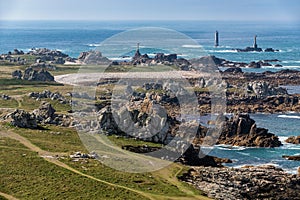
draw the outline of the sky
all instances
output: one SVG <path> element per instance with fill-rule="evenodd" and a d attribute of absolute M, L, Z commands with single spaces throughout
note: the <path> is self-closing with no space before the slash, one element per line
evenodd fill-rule
<path fill-rule="evenodd" d="M 252 21 L 261 20 L 300 21 L 300 0 L 0 0 L 0 20 L 245 20 Z"/>

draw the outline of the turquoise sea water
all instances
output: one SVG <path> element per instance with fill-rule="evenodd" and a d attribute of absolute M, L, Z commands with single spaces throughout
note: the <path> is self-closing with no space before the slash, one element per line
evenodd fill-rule
<path fill-rule="evenodd" d="M 0 53 L 6 53 L 16 48 L 20 49 L 26 52 L 33 48 L 40 48 L 44 47 L 52 49 L 57 49 L 73 57 L 77 57 L 82 51 L 87 51 L 92 49 L 99 48 L 99 44 L 108 38 L 114 35 L 130 29 L 145 27 L 160 27 L 172 29 L 181 32 L 194 39 L 204 50 L 206 54 L 210 54 L 233 61 L 246 62 L 262 60 L 278 59 L 282 61 L 283 68 L 277 68 L 271 67 L 259 69 L 242 69 L 245 71 L 253 71 L 260 72 L 268 70 L 275 71 L 283 69 L 293 69 L 300 70 L 300 22 L 296 23 L 270 22 L 235 22 L 213 21 L 126 21 L 119 22 L 115 21 L 96 22 L 92 21 L 0 21 Z M 282 155 L 293 155 L 300 154 L 300 145 L 295 145 L 285 144 L 281 147 L 272 149 L 256 148 L 229 148 L 222 146 L 215 147 L 211 153 L 211 155 L 230 158 L 236 161 L 228 166 L 239 166 L 247 164 L 262 164 L 271 163 L 294 173 L 296 169 L 300 164 L 300 162 L 290 161 L 281 158 Z M 289 136 L 294 135 L 300 135 L 300 114 L 294 113 L 295 114 L 277 115 L 266 115 L 262 114 L 252 115 L 259 126 L 267 128 L 272 132 L 281 137 L 282 141 Z M 258 46 L 264 49 L 270 47 L 281 50 L 279 52 L 271 53 L 239 53 L 231 50 L 235 48 L 244 48 L 253 44 L 253 36 L 258 34 Z M 177 47 L 178 52 L 167 52 L 170 53 L 177 53 L 189 50 L 189 55 L 181 55 L 191 57 L 199 57 L 196 45 L 183 44 Z M 214 49 L 214 34 L 217 29 L 220 34 L 220 47 Z M 142 47 L 142 53 L 155 53 L 157 49 Z M 131 51 L 129 51 L 127 56 L 133 56 L 135 46 Z"/>
<path fill-rule="evenodd" d="M 213 148 L 209 155 L 217 156 L 231 159 L 235 162 L 231 164 L 227 164 L 227 166 L 237 167 L 245 165 L 255 165 L 270 164 L 284 169 L 289 172 L 293 173 L 297 172 L 298 167 L 300 167 L 300 161 L 289 161 L 283 158 L 282 159 L 282 155 L 300 155 L 300 145 L 295 145 L 284 142 L 289 136 L 293 136 L 300 135 L 300 113 L 289 113 L 285 114 L 254 114 L 250 116 L 256 121 L 258 127 L 263 127 L 269 129 L 269 132 L 276 134 L 279 137 L 283 144 L 283 146 L 276 148 L 255 148 L 233 147 L 220 145 Z"/>
<path fill-rule="evenodd" d="M 279 59 L 284 68 L 296 69 L 300 69 L 300 22 L 296 23 L 272 22 L 237 22 L 215 21 L 112 21 L 46 21 L 0 21 L 0 53 L 5 53 L 16 48 L 26 51 L 34 47 L 45 47 L 60 50 L 74 57 L 78 56 L 80 52 L 96 48 L 102 42 L 106 39 L 116 34 L 127 30 L 144 27 L 160 27 L 172 29 L 185 34 L 195 40 L 198 44 L 202 46 L 207 54 L 211 54 L 233 61 L 239 61 L 246 62 L 270 59 Z M 254 35 L 258 35 L 258 46 L 264 49 L 270 47 L 281 50 L 275 53 L 239 53 L 231 50 L 235 48 L 243 48 L 253 45 L 253 39 Z M 197 51 L 197 46 L 192 47 L 187 45 L 178 46 L 178 52 L 171 53 L 179 53 L 187 48 L 191 49 L 189 57 L 199 57 Z M 220 35 L 220 48 L 214 48 L 214 34 L 217 29 Z M 274 71 L 282 69 L 269 67 L 256 70 L 257 71 L 263 71 L 270 70 Z M 146 50 L 142 53 L 154 53 L 151 49 Z M 253 71 L 253 69 L 243 69 L 246 71 Z"/>

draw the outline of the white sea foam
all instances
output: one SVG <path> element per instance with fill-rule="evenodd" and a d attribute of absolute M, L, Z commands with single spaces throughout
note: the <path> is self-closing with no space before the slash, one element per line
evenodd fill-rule
<path fill-rule="evenodd" d="M 88 44 L 89 47 L 100 47 L 102 45 L 100 44 L 96 43 L 98 44 Z"/>
<path fill-rule="evenodd" d="M 202 48 L 202 46 L 200 45 L 182 45 L 183 48 Z"/>
<path fill-rule="evenodd" d="M 246 156 L 250 156 L 250 153 L 238 152 L 236 153 Z"/>
<path fill-rule="evenodd" d="M 280 141 L 284 141 L 289 138 L 286 136 L 278 136 L 278 137 Z"/>
<path fill-rule="evenodd" d="M 116 61 L 127 61 L 132 60 L 132 57 L 113 57 L 108 59 L 111 59 L 109 60 Z"/>
<path fill-rule="evenodd" d="M 296 119 L 300 119 L 300 116 L 290 115 L 278 115 L 279 118 L 283 118 Z"/>
<path fill-rule="evenodd" d="M 208 50 L 208 52 L 213 53 L 238 53 L 238 51 L 236 50 Z"/>
<path fill-rule="evenodd" d="M 233 146 L 229 145 L 216 145 L 217 148 L 223 150 L 227 150 L 232 151 L 230 150 L 237 151 L 241 151 L 247 149 L 246 147 Z"/>

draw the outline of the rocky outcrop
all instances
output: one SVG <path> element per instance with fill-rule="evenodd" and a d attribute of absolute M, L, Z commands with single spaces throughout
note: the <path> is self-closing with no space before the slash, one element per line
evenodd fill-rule
<path fill-rule="evenodd" d="M 222 66 L 220 65 L 227 60 L 223 59 L 221 59 L 214 56 L 205 56 L 203 57 L 189 60 L 189 61 L 194 69 L 196 70 L 207 71 L 214 70 L 212 71 L 217 71 L 219 70 L 218 66 Z"/>
<path fill-rule="evenodd" d="M 22 50 L 14 49 L 13 52 L 7 53 L 10 55 L 24 55 L 24 52 Z"/>
<path fill-rule="evenodd" d="M 4 117 L 4 121 L 5 121 L 9 123 L 13 126 L 15 126 L 21 128 L 27 128 L 34 129 L 38 127 L 36 117 L 34 114 L 27 112 L 23 110 L 18 110 L 18 109 L 13 112 L 9 114 Z"/>
<path fill-rule="evenodd" d="M 289 137 L 286 141 L 285 139 L 285 142 L 293 144 L 300 144 L 300 136 L 293 136 Z"/>
<path fill-rule="evenodd" d="M 83 52 L 79 55 L 78 60 L 84 63 L 84 64 L 88 64 L 103 65 L 109 65 L 111 62 L 108 58 L 104 57 L 103 56 L 101 52 L 97 51 L 90 51 L 88 52 Z"/>
<path fill-rule="evenodd" d="M 10 100 L 12 98 L 8 95 L 4 94 L 0 94 L 0 99 L 6 100 Z"/>
<path fill-rule="evenodd" d="M 225 122 L 222 126 L 222 131 L 217 143 L 219 144 L 223 144 L 235 146 L 258 147 L 278 147 L 282 145 L 278 137 L 271 133 L 269 133 L 267 129 L 261 128 L 257 128 L 255 121 L 247 114 L 238 114 L 229 119 L 226 117 Z"/>
<path fill-rule="evenodd" d="M 18 79 L 22 78 L 24 80 L 34 81 L 49 82 L 54 82 L 54 76 L 53 76 L 47 71 L 43 69 L 42 69 L 38 71 L 33 69 L 33 68 L 30 67 L 25 69 L 24 74 L 20 71 L 21 70 L 17 70 L 12 73 L 12 77 Z M 23 76 L 21 75 L 23 74 Z"/>
<path fill-rule="evenodd" d="M 224 73 L 237 74 L 243 73 L 242 69 L 238 67 L 231 67 L 227 69 L 224 71 Z"/>
<path fill-rule="evenodd" d="M 48 56 L 49 59 L 46 60 L 55 60 L 56 57 L 60 57 L 64 58 L 68 57 L 68 55 L 63 53 L 60 51 L 56 50 L 52 50 L 45 48 L 39 48 L 37 49 L 35 48 L 28 52 L 29 55 L 42 56 Z"/>
<path fill-rule="evenodd" d="M 238 52 L 261 52 L 264 50 L 261 48 L 247 47 L 244 49 L 234 49 Z"/>
<path fill-rule="evenodd" d="M 64 96 L 57 92 L 52 92 L 48 90 L 46 90 L 42 92 L 32 92 L 28 94 L 28 96 L 37 100 L 43 99 L 47 99 L 56 100 L 60 103 L 63 104 L 71 104 L 71 100 L 66 99 Z"/>
<path fill-rule="evenodd" d="M 211 198 L 223 200 L 242 199 L 268 199 L 281 200 L 285 199 L 294 200 L 298 200 L 299 198 L 300 177 L 283 172 L 283 170 L 270 166 L 262 166 L 260 167 L 251 167 L 235 169 L 233 168 L 224 168 L 202 167 L 195 167 L 187 173 L 180 177 L 181 180 L 189 184 L 206 193 Z"/>
<path fill-rule="evenodd" d="M 23 75 L 22 71 L 20 70 L 16 70 L 12 73 L 12 77 L 16 79 L 22 79 Z"/>
<path fill-rule="evenodd" d="M 255 82 L 250 82 L 246 84 L 247 92 L 245 93 L 250 94 L 252 94 L 258 97 L 259 98 L 268 97 L 266 96 L 281 95 L 287 95 L 287 90 L 283 88 L 279 87 L 277 87 L 277 88 L 272 85 L 271 86 L 268 82 L 262 81 L 253 81 Z"/>
<path fill-rule="evenodd" d="M 113 115 L 111 108 L 108 106 L 99 111 L 98 114 L 99 118 L 98 119 L 99 125 L 101 129 L 109 134 L 121 135 L 124 133 L 128 133 L 135 137 L 139 139 L 144 139 L 148 141 L 165 144 L 168 144 L 173 137 L 169 129 L 170 124 L 174 123 L 170 117 L 166 118 L 162 117 L 159 113 L 154 112 L 150 114 L 148 111 L 151 109 L 151 105 L 144 102 L 140 110 L 133 110 L 123 109 L 119 110 Z M 138 126 L 140 130 L 137 134 L 133 130 Z M 152 134 L 152 137 L 146 137 L 145 134 L 147 133 Z"/>
<path fill-rule="evenodd" d="M 50 103 L 46 102 L 42 102 L 39 108 L 34 110 L 32 113 L 24 111 L 25 110 L 18 110 L 18 109 L 11 113 L 4 116 L 3 119 L 4 122 L 7 122 L 14 126 L 22 128 L 29 128 L 33 129 L 38 128 L 38 124 L 42 125 L 49 124 L 53 124 L 55 125 L 67 127 L 74 126 L 76 122 L 74 122 L 73 118 L 69 116 L 55 113 L 55 110 Z"/>

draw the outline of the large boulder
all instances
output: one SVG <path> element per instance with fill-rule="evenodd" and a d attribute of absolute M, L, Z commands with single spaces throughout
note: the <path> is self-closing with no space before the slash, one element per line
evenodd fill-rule
<path fill-rule="evenodd" d="M 13 126 L 15 126 L 21 128 L 29 128 L 34 129 L 38 127 L 36 117 L 34 114 L 27 112 L 23 110 L 18 110 L 18 109 L 11 113 L 9 114 L 4 117 L 4 120 L 8 122 Z"/>

